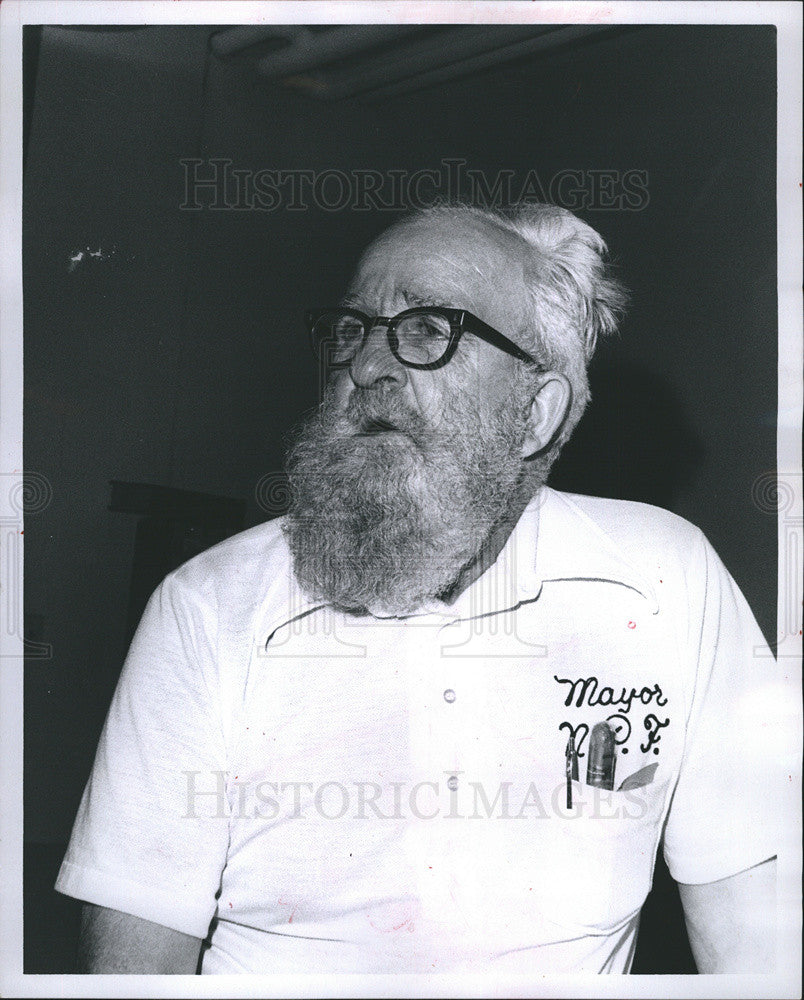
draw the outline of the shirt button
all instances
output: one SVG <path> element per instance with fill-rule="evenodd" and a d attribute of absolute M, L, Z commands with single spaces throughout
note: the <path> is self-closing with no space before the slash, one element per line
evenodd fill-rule
<path fill-rule="evenodd" d="M 456 699 L 456 695 L 454 690 L 450 689 L 446 689 L 443 694 L 444 700 L 448 703 L 453 703 Z"/>
<path fill-rule="evenodd" d="M 449 791 L 456 791 L 458 787 L 458 780 L 457 776 L 453 775 L 448 778 L 447 784 Z"/>

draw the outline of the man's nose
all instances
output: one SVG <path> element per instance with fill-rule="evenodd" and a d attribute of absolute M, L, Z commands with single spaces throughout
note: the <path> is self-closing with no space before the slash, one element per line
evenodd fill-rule
<path fill-rule="evenodd" d="M 350 365 L 350 376 L 355 385 L 362 388 L 375 387 L 382 384 L 389 388 L 399 388 L 407 382 L 406 368 L 396 359 L 390 349 L 385 326 L 374 326 L 367 334 L 362 344 Z"/>

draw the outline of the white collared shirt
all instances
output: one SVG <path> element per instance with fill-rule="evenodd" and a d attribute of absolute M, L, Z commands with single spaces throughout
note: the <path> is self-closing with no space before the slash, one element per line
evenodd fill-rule
<path fill-rule="evenodd" d="M 203 972 L 621 972 L 630 968 L 640 907 L 648 893 L 661 832 L 670 872 L 680 882 L 709 882 L 737 873 L 775 854 L 777 667 L 740 592 L 698 529 L 664 511 L 641 504 L 563 495 L 545 487 L 528 506 L 495 563 L 451 605 L 436 601 L 407 618 L 354 617 L 311 603 L 298 588 L 278 521 L 267 523 L 216 546 L 171 574 L 151 598 L 121 676 L 57 885 L 60 891 L 201 937 L 212 934 Z M 613 791 L 603 792 L 585 783 L 590 728 L 607 720 L 617 741 Z M 569 733 L 577 750 L 577 780 L 566 776 Z"/>

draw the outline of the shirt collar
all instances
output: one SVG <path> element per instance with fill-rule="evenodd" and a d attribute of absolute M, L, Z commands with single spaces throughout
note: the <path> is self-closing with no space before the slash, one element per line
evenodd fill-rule
<path fill-rule="evenodd" d="M 655 590 L 645 573 L 626 557 L 614 540 L 577 505 L 570 496 L 543 486 L 529 502 L 495 562 L 450 605 L 435 599 L 410 617 L 433 615 L 451 619 L 477 618 L 504 611 L 538 599 L 545 582 L 578 580 L 611 582 L 632 589 L 649 601 L 655 614 L 659 609 Z M 272 609 L 264 618 L 260 631 L 267 641 L 281 627 L 327 605 L 311 600 L 301 588 L 292 570 L 292 559 L 287 552 L 287 575 L 273 581 L 265 606 Z"/>
<path fill-rule="evenodd" d="M 564 580 L 599 580 L 622 585 L 637 592 L 650 602 L 654 614 L 659 611 L 656 590 L 643 569 L 633 563 L 616 543 L 569 495 L 544 487 L 530 503 L 538 506 L 540 524 L 533 579 L 541 587 L 542 582 Z"/>
<path fill-rule="evenodd" d="M 633 564 L 606 532 L 588 516 L 570 496 L 543 486 L 528 504 L 494 564 L 449 607 L 444 606 L 446 613 L 461 618 L 475 618 L 504 611 L 538 599 L 545 582 L 579 580 L 608 582 L 627 587 L 637 592 L 649 602 L 653 613 L 658 612 L 658 603 L 654 587 L 641 569 Z"/>
<path fill-rule="evenodd" d="M 267 587 L 256 629 L 257 645 L 267 646 L 277 631 L 292 622 L 300 620 L 318 608 L 328 606 L 319 601 L 314 601 L 304 591 L 298 581 L 293 568 L 293 561 L 284 535 L 281 531 L 276 542 L 281 548 L 280 554 L 267 562 L 270 574 L 266 581 Z"/>

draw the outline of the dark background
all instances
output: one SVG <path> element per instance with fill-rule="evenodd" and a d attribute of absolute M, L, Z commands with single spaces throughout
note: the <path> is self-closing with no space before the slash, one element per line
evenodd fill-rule
<path fill-rule="evenodd" d="M 398 214 L 373 210 L 183 211 L 183 158 L 228 157 L 236 168 L 438 169 L 442 158 L 459 157 L 492 179 L 499 169 L 514 170 L 520 183 L 532 167 L 546 185 L 557 170 L 646 170 L 649 201 L 638 212 L 590 205 L 578 212 L 606 238 L 634 301 L 620 338 L 603 345 L 591 371 L 594 402 L 553 475 L 557 487 L 660 504 L 701 526 L 748 597 L 769 642 L 776 629 L 776 521 L 752 502 L 752 483 L 776 465 L 775 28 L 759 26 L 647 26 L 622 28 L 390 98 L 365 95 L 334 102 L 259 78 L 243 59 L 221 60 L 208 52 L 209 27 L 153 27 L 131 30 L 26 29 L 26 155 L 24 221 L 25 371 L 25 469 L 48 478 L 53 501 L 26 517 L 25 638 L 51 646 L 49 657 L 31 656 L 25 674 L 25 972 L 69 972 L 79 905 L 51 891 L 144 588 L 164 569 L 224 534 L 266 519 L 262 477 L 280 468 L 285 432 L 318 398 L 317 372 L 300 329 L 303 308 L 336 300 L 362 247 Z M 675 891 L 660 860 L 654 889 L 645 910 L 634 972 L 678 972 L 692 969 Z M 112 505 L 112 480 L 204 494 L 119 495 Z M 69 268 L 70 257 L 87 248 L 104 252 Z"/>

